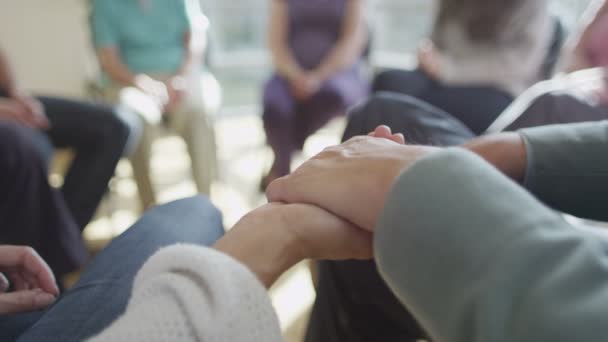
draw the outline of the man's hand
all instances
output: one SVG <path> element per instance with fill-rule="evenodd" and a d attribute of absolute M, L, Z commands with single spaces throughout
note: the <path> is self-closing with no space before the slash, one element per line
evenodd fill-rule
<path fill-rule="evenodd" d="M 379 127 L 379 137 L 364 137 L 356 137 L 341 145 L 328 148 L 302 165 L 290 175 L 277 179 L 269 185 L 266 193 L 270 202 L 306 203 L 323 208 L 369 231 L 373 231 L 387 195 L 399 174 L 419 159 L 436 151 L 440 148 L 424 146 L 410 146 L 402 145 L 403 135 L 393 135 L 383 127 Z"/>
<path fill-rule="evenodd" d="M 143 92 L 152 98 L 162 111 L 164 111 L 169 102 L 169 95 L 168 90 L 166 86 L 163 82 L 156 80 L 144 74 L 136 75 L 134 82 L 136 87 Z"/>
<path fill-rule="evenodd" d="M 356 259 L 370 259 L 372 255 L 372 241 L 371 234 L 324 210 L 311 205 L 270 203 L 255 210 L 246 215 L 221 239 L 216 243 L 215 248 L 237 259 L 249 267 L 266 286 L 270 286 L 281 274 L 296 263 L 306 258 L 335 260 Z"/>
<path fill-rule="evenodd" d="M 45 115 L 41 104 L 33 98 L 26 96 L 21 96 L 14 98 L 0 98 L 0 119 L 9 120 L 34 129 L 44 129 L 49 127 L 49 122 Z"/>
<path fill-rule="evenodd" d="M 53 274 L 48 266 L 44 261 L 32 248 L 23 246 L 11 246 L 5 245 L 0 247 L 0 271 L 4 276 L 0 275 L 0 314 L 14 313 L 38 310 L 45 308 L 52 304 L 59 293 Z M 5 292 L 9 287 L 11 283 L 13 286 L 13 292 L 7 293 Z"/>
<path fill-rule="evenodd" d="M 165 108 L 165 112 L 171 112 L 177 108 L 184 97 L 186 93 L 186 82 L 184 78 L 180 76 L 176 76 L 164 82 L 167 90 L 168 98 L 168 102 Z"/>

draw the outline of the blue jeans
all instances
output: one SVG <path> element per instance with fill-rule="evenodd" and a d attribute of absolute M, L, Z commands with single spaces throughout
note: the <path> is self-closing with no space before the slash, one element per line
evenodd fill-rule
<path fill-rule="evenodd" d="M 0 317 L 0 340 L 37 341 L 81 341 L 98 333 L 111 324 L 125 309 L 130 297 L 132 285 L 135 275 L 147 259 L 162 247 L 178 243 L 186 243 L 210 246 L 222 236 L 224 231 L 220 212 L 205 198 L 199 196 L 193 198 L 176 201 L 156 208 L 147 213 L 127 231 L 112 241 L 109 246 L 93 259 L 73 288 L 64 293 L 53 306 L 46 311 Z"/>

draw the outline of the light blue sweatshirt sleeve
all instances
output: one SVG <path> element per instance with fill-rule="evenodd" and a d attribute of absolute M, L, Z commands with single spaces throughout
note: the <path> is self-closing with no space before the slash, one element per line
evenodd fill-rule
<path fill-rule="evenodd" d="M 598 220 L 608 221 L 608 121 L 575 124 L 546 126 L 524 129 L 519 132 L 526 143 L 528 158 L 528 167 L 525 184 L 526 188 L 546 204 L 553 208 L 576 216 Z"/>
<path fill-rule="evenodd" d="M 436 342 L 599 341 L 608 339 L 608 270 L 607 243 L 591 233 L 573 228 L 556 213 L 546 207 L 527 192 L 474 154 L 461 149 L 449 149 L 418 162 L 398 179 L 390 195 L 378 225 L 374 245 L 379 270 L 393 291 Z"/>

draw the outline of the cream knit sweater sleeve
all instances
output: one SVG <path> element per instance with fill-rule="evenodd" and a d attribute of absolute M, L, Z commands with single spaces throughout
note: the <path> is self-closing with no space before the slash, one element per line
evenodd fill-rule
<path fill-rule="evenodd" d="M 265 289 L 252 272 L 243 265 L 226 255 L 212 249 L 189 245 L 177 245 L 162 249 L 150 258 L 138 273 L 135 279 L 131 297 L 125 313 L 98 335 L 89 340 L 94 342 L 105 341 L 200 341 L 210 342 L 269 341 L 282 341 L 278 320 Z"/>

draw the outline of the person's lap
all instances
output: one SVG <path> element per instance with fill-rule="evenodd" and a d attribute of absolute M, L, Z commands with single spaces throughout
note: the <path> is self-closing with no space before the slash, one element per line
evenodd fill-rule
<path fill-rule="evenodd" d="M 161 247 L 178 243 L 190 243 L 206 246 L 212 245 L 224 232 L 220 214 L 206 198 L 199 197 L 177 201 L 155 208 L 144 215 L 135 225 L 118 237 L 90 263 L 75 286 L 62 295 L 54 305 L 44 312 L 16 315 L 0 318 L 3 336 L 17 336 L 23 332 L 18 341 L 80 341 L 102 330 L 124 311 L 128 302 L 134 277 L 145 261 Z"/>
<path fill-rule="evenodd" d="M 62 189 L 65 199 L 81 229 L 89 222 L 107 189 L 108 182 L 113 175 L 116 166 L 123 153 L 129 137 L 129 128 L 115 113 L 114 108 L 81 101 L 42 96 L 38 98 L 44 107 L 51 126 L 46 133 L 56 148 L 71 148 L 76 154 L 67 172 Z"/>
<path fill-rule="evenodd" d="M 423 332 L 410 313 L 401 304 L 382 280 L 373 262 L 365 261 L 320 261 L 317 294 L 307 331 L 306 342 L 369 341 L 373 340 L 392 341 L 414 341 L 425 336 Z M 476 135 L 459 121 L 447 113 L 413 97 L 395 93 L 380 92 L 352 110 L 343 138 L 345 140 L 357 135 L 364 135 L 372 131 L 380 124 L 389 125 L 394 133 L 403 133 L 408 144 L 457 145 L 472 138 Z"/>

